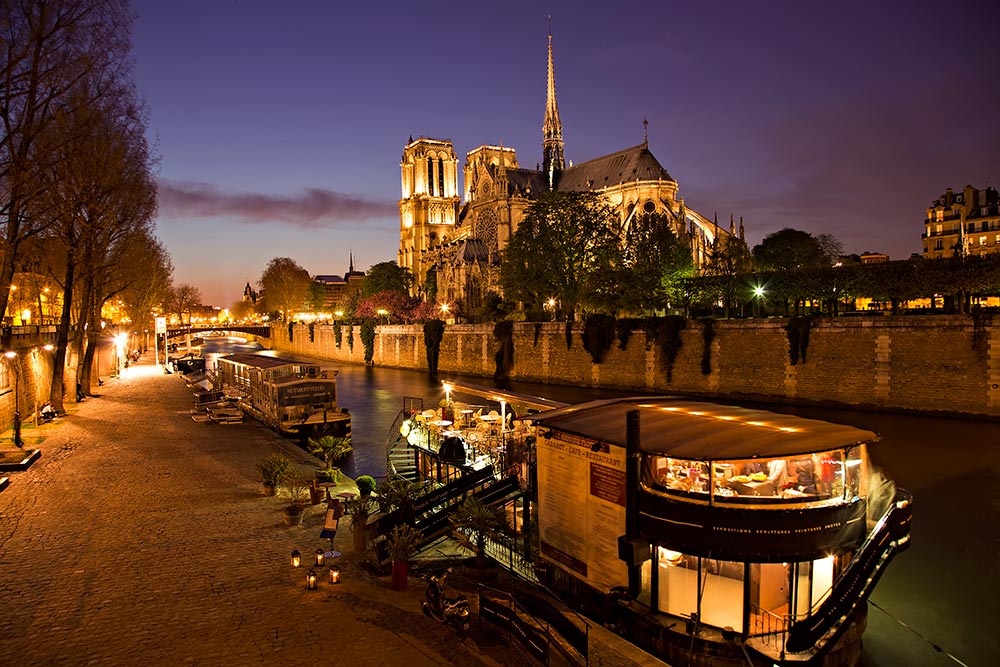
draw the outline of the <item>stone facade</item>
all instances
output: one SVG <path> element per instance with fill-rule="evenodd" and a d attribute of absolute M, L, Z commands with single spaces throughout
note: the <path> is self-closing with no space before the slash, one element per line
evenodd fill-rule
<path fill-rule="evenodd" d="M 582 344 L 582 326 L 573 325 L 569 347 L 564 323 L 522 323 L 514 326 L 514 364 L 510 374 L 512 380 L 700 396 L 713 399 L 742 398 L 781 402 L 796 401 L 864 407 L 976 415 L 1000 415 L 1000 324 L 982 323 L 978 332 L 972 318 L 959 315 L 821 319 L 813 323 L 805 359 L 791 366 L 784 319 L 715 322 L 710 375 L 702 374 L 701 365 L 704 343 L 701 326 L 693 321 L 680 333 L 683 343 L 672 370 L 672 381 L 668 383 L 660 349 L 646 343 L 644 333 L 636 331 L 623 351 L 615 344 L 600 365 L 593 364 Z M 449 325 L 445 330 L 439 357 L 439 372 L 493 378 L 497 342 L 492 338 L 493 325 Z M 287 327 L 272 328 L 274 347 L 337 362 L 363 363 L 364 352 L 356 326 L 353 350 L 347 345 L 347 326 L 338 349 L 331 326 L 316 326 L 310 343 L 307 325 L 296 325 L 290 342 Z M 422 326 L 379 326 L 375 341 L 374 365 L 426 371 Z"/>
<path fill-rule="evenodd" d="M 926 209 L 925 230 L 923 237 L 923 256 L 928 259 L 947 258 L 959 255 L 991 254 L 1000 252 L 1000 196 L 995 188 L 989 187 L 980 190 L 967 184 L 962 191 L 955 193 L 950 187 Z"/>

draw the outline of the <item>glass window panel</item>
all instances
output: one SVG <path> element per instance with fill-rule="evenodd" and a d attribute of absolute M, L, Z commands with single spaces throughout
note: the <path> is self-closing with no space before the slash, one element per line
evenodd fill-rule
<path fill-rule="evenodd" d="M 664 612 L 678 616 L 689 616 L 697 611 L 697 582 L 698 576 L 697 567 L 698 559 L 692 556 L 688 556 L 657 547 L 657 561 L 659 569 L 658 595 L 659 609 Z"/>
<path fill-rule="evenodd" d="M 743 575 L 744 569 L 742 563 L 723 561 L 706 558 L 702 560 L 703 566 L 703 591 L 701 605 L 701 620 L 706 624 L 721 628 L 730 627 L 739 632 L 743 632 Z"/>

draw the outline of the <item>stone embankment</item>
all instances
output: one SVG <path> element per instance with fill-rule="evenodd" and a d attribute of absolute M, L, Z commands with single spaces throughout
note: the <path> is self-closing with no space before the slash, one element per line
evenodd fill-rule
<path fill-rule="evenodd" d="M 679 347 L 668 375 L 664 348 L 640 330 L 633 333 L 622 350 L 616 339 L 600 364 L 594 364 L 583 343 L 583 326 L 577 322 L 568 329 L 560 322 L 514 324 L 512 337 L 513 365 L 508 371 L 512 380 L 662 393 L 676 393 L 709 398 L 808 403 L 971 416 L 1000 416 L 1000 320 L 987 314 L 976 316 L 877 316 L 824 318 L 792 321 L 783 319 L 689 321 L 679 333 Z M 342 327 L 339 341 L 334 325 L 273 325 L 271 344 L 278 349 L 339 362 L 364 363 L 364 348 L 360 338 L 360 327 Z M 496 369 L 495 356 L 501 344 L 493 336 L 493 325 L 447 325 L 444 332 L 438 363 L 439 373 L 492 377 Z M 378 326 L 373 348 L 374 365 L 425 371 L 428 367 L 421 325 Z M 794 339 L 798 354 L 793 361 L 789 348 Z"/>

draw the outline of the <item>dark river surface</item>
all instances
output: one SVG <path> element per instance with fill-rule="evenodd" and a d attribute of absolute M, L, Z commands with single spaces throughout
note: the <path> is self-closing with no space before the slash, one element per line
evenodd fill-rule
<path fill-rule="evenodd" d="M 1000 423 L 825 408 L 750 403 L 721 400 L 725 404 L 746 405 L 869 429 L 881 437 L 870 449 L 871 460 L 891 479 L 914 494 L 911 547 L 891 562 L 871 599 L 864 643 L 864 666 L 871 667 L 968 665 L 985 667 L 1000 664 L 1000 464 Z M 439 383 L 431 382 L 426 373 L 320 362 L 326 367 L 339 369 L 338 386 L 340 404 L 351 410 L 354 452 L 349 474 L 385 475 L 385 447 L 389 430 L 406 396 L 423 398 L 426 406 L 435 406 L 445 395 Z M 606 397 L 634 395 L 638 392 L 610 391 L 514 382 L 512 391 L 573 403 Z M 488 386 L 490 379 L 453 376 L 444 376 Z"/>

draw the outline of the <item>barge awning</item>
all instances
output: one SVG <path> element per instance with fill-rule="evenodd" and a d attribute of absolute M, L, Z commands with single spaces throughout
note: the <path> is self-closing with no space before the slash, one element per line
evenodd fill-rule
<path fill-rule="evenodd" d="M 709 460 L 775 458 L 829 451 L 876 440 L 877 434 L 863 429 L 766 411 L 694 401 L 684 397 L 635 397 L 593 401 L 532 415 L 530 421 L 541 426 L 624 447 L 626 439 L 626 412 L 639 410 L 641 449 L 646 452 L 687 460 Z"/>

